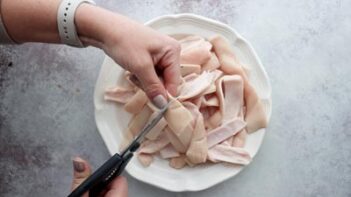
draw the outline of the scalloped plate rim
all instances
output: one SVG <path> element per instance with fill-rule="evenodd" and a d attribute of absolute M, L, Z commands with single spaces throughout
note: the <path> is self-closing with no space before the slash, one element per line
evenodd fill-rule
<path fill-rule="evenodd" d="M 155 18 L 145 23 L 145 25 L 152 25 L 156 23 L 161 23 L 165 20 L 180 20 L 189 19 L 194 21 L 198 23 L 209 24 L 219 27 L 223 31 L 229 32 L 230 34 L 234 34 L 235 37 L 240 40 L 247 45 L 249 51 L 253 56 L 263 74 L 264 78 L 267 83 L 268 93 L 266 94 L 270 97 L 266 99 L 268 100 L 270 107 L 267 113 L 269 120 L 272 112 L 271 85 L 268 76 L 262 64 L 260 59 L 257 55 L 250 43 L 245 39 L 231 27 L 227 25 L 217 21 L 201 16 L 189 13 L 181 13 L 183 14 L 166 15 Z M 135 168 L 131 169 L 127 167 L 126 170 L 129 174 L 138 180 L 166 190 L 175 192 L 192 191 L 198 191 L 203 190 L 218 184 L 230 178 L 234 177 L 242 171 L 245 167 L 244 165 L 237 173 L 233 175 L 216 182 L 208 183 L 210 184 L 194 185 L 182 185 L 185 187 L 180 187 L 161 184 L 157 184 L 149 180 L 145 180 L 145 177 L 138 176 L 138 171 L 142 169 Z M 102 67 L 96 83 L 94 94 L 95 120 L 99 132 L 101 136 L 111 155 L 115 153 L 113 146 L 116 145 L 108 139 L 112 136 L 107 133 L 101 132 L 104 130 L 104 126 L 100 119 L 100 114 L 101 110 L 98 109 L 99 103 L 97 96 L 97 92 L 98 84 L 103 67 Z M 265 129 L 263 132 L 262 138 L 257 146 L 257 150 L 253 157 L 256 155 L 260 148 L 264 138 L 265 134 Z M 106 56 L 104 61 L 102 65 L 106 63 L 109 57 Z"/>

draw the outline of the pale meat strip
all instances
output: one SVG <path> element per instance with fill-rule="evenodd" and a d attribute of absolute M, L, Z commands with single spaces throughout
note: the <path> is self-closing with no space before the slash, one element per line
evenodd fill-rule
<path fill-rule="evenodd" d="M 190 36 L 186 36 L 178 40 L 178 42 L 179 42 L 181 46 L 181 50 L 184 51 L 185 51 L 193 45 L 200 41 L 201 42 L 206 40 L 203 37 L 195 35 L 188 35 Z"/>
<path fill-rule="evenodd" d="M 203 163 L 206 161 L 207 153 L 207 140 L 206 138 L 207 134 L 204 125 L 204 119 L 197 106 L 189 102 L 184 102 L 183 104 L 192 114 L 195 120 L 194 129 L 190 145 L 186 153 L 187 158 L 191 163 L 196 164 Z"/>
<path fill-rule="evenodd" d="M 186 101 L 189 101 L 193 104 L 198 108 L 200 108 L 202 103 L 202 96 L 198 95 L 200 96 L 198 96 L 194 98 L 189 99 Z"/>
<path fill-rule="evenodd" d="M 246 139 L 248 134 L 246 130 L 247 129 L 243 129 L 239 132 L 234 136 L 233 135 L 232 146 L 235 147 L 244 147 L 245 145 Z"/>
<path fill-rule="evenodd" d="M 244 147 L 245 145 L 246 139 L 248 134 L 246 128 L 243 129 L 234 136 L 232 137 L 233 139 L 232 138 L 232 143 L 231 145 L 235 147 Z M 244 120 L 244 108 L 243 108 L 240 113 L 239 118 L 243 120 Z"/>
<path fill-rule="evenodd" d="M 206 41 L 203 39 L 187 42 L 187 44 L 181 43 L 181 47 L 180 62 L 183 64 L 196 64 L 201 65 L 205 63 L 210 60 L 211 56 L 211 52 L 212 45 L 210 42 Z"/>
<path fill-rule="evenodd" d="M 265 111 L 264 107 L 260 99 L 254 90 L 252 86 L 249 85 L 245 90 L 248 90 L 243 93 L 245 94 L 246 110 L 245 120 L 247 123 L 247 133 L 251 133 L 258 130 L 259 129 L 267 127 L 268 122 Z"/>
<path fill-rule="evenodd" d="M 128 88 L 118 87 L 118 86 L 116 87 L 107 89 L 105 92 L 104 97 L 105 100 L 112 101 L 125 104 L 126 103 L 127 103 L 129 99 L 130 99 L 134 96 L 135 92 L 134 89 Z"/>
<path fill-rule="evenodd" d="M 243 102 L 243 82 L 242 78 L 238 75 L 232 75 L 228 76 L 228 75 L 220 78 L 217 82 L 217 94 L 219 102 L 220 109 L 222 113 L 222 121 L 223 123 L 227 121 L 231 120 L 239 115 L 240 112 L 244 103 Z"/>
<path fill-rule="evenodd" d="M 141 112 L 135 115 L 130 122 L 128 126 L 128 130 L 135 136 L 139 133 L 146 124 L 149 119 L 149 118 L 152 113 L 151 109 L 146 105 L 145 105 L 141 111 Z"/>
<path fill-rule="evenodd" d="M 181 64 L 180 66 L 181 76 L 183 76 L 183 77 L 193 73 L 200 74 L 201 72 L 201 67 L 200 65 L 192 64 Z"/>
<path fill-rule="evenodd" d="M 175 98 L 171 98 L 171 103 L 169 107 L 164 116 L 164 117 L 167 122 L 170 129 L 184 146 L 186 148 L 189 146 L 191 139 L 193 128 L 192 129 L 193 118 L 192 114 L 177 100 Z M 168 136 L 171 137 L 173 136 Z"/>
<path fill-rule="evenodd" d="M 137 91 L 137 89 L 139 89 L 130 79 L 131 75 L 132 75 L 129 71 L 125 71 L 124 75 L 124 79 L 125 78 L 127 83 L 125 84 L 126 88 L 133 89 Z"/>
<path fill-rule="evenodd" d="M 207 142 L 206 133 L 204 125 L 204 121 L 202 116 L 200 112 L 198 112 L 198 114 L 192 138 L 190 145 L 186 153 L 186 155 L 190 162 L 194 164 L 204 163 L 206 161 L 207 153 Z"/>
<path fill-rule="evenodd" d="M 138 159 L 141 164 L 145 167 L 151 166 L 149 165 L 153 162 L 154 158 L 153 155 L 141 153 L 140 155 L 140 152 L 137 156 Z"/>
<path fill-rule="evenodd" d="M 181 156 L 170 159 L 169 165 L 173 168 L 178 169 L 180 169 L 186 166 L 186 163 L 185 158 L 187 158 L 183 155 L 181 155 Z"/>
<path fill-rule="evenodd" d="M 225 162 L 235 164 L 248 165 L 251 161 L 251 157 L 247 151 L 241 148 L 233 147 L 226 145 L 221 144 L 215 146 L 208 151 L 208 159 L 213 162 Z"/>
<path fill-rule="evenodd" d="M 238 132 L 242 130 L 246 125 L 247 124 L 243 121 L 239 119 L 235 119 L 233 120 L 228 122 L 208 132 L 207 137 L 207 142 L 208 148 L 210 148 L 219 143 L 234 135 Z"/>
<path fill-rule="evenodd" d="M 143 143 L 142 146 L 139 151 L 141 153 L 145 153 L 150 154 L 158 152 L 162 149 L 167 145 L 171 142 L 170 141 L 165 133 L 164 132 L 155 140 L 148 140 Z"/>
<path fill-rule="evenodd" d="M 127 146 L 131 143 L 134 138 L 133 134 L 130 132 L 131 131 L 127 129 L 123 134 L 123 138 L 121 143 L 119 147 L 119 149 L 121 152 L 125 150 L 126 147 L 127 149 Z"/>
<path fill-rule="evenodd" d="M 160 151 L 160 156 L 164 159 L 172 158 L 174 157 L 178 157 L 180 156 L 179 152 L 176 151 L 172 144 L 169 144 L 161 150 Z"/>
<path fill-rule="evenodd" d="M 184 144 L 183 146 L 183 144 L 178 138 L 172 130 L 167 126 L 166 127 L 164 130 L 164 131 L 166 134 L 171 143 L 176 150 L 177 151 L 181 153 L 185 153 L 187 149 L 187 146 L 186 148 Z"/>
<path fill-rule="evenodd" d="M 218 110 L 208 118 L 205 125 L 209 129 L 217 128 L 221 123 L 222 121 L 222 112 L 221 114 L 220 110 Z"/>
<path fill-rule="evenodd" d="M 193 167 L 197 164 L 192 163 L 189 159 L 188 157 L 184 157 L 186 158 L 184 159 L 186 163 L 189 167 Z"/>
<path fill-rule="evenodd" d="M 136 114 L 140 112 L 143 108 L 147 102 L 148 100 L 148 99 L 144 91 L 140 89 L 139 89 L 133 97 L 129 99 L 129 101 L 125 104 L 124 109 L 125 110 L 130 113 L 132 114 Z"/>
<path fill-rule="evenodd" d="M 187 101 L 183 102 L 182 103 L 182 104 L 192 115 L 195 120 L 196 118 L 200 113 L 197 105 L 191 102 Z M 194 125 L 195 127 L 195 123 L 194 121 Z"/>
<path fill-rule="evenodd" d="M 163 118 L 161 118 L 159 122 L 153 127 L 145 137 L 150 140 L 154 140 L 159 136 L 162 131 L 167 125 L 167 121 Z M 155 117 L 160 113 L 156 111 L 154 112 L 153 112 L 148 121 L 149 122 L 155 118 Z"/>
<path fill-rule="evenodd" d="M 201 70 L 204 71 L 210 71 L 218 69 L 220 66 L 219 60 L 218 59 L 215 53 L 213 52 L 211 52 L 211 58 L 206 63 L 202 65 Z"/>
<path fill-rule="evenodd" d="M 244 82 L 244 95 L 246 110 L 245 120 L 247 121 L 247 129 L 248 133 L 253 132 L 261 128 L 265 128 L 267 125 L 267 118 L 264 109 L 264 107 L 260 99 L 254 89 L 250 84 L 247 76 L 245 72 L 240 64 L 236 58 L 233 52 L 229 43 L 222 36 L 216 36 L 209 41 L 213 44 L 214 50 L 218 58 L 221 65 L 220 69 L 225 73 L 231 75 L 239 75 L 243 78 Z"/>
<path fill-rule="evenodd" d="M 193 73 L 190 74 L 183 77 L 184 84 L 186 82 L 189 82 L 195 79 L 199 76 L 199 74 Z"/>
<path fill-rule="evenodd" d="M 183 101 L 190 98 L 198 96 L 200 94 L 210 87 L 210 86 L 214 81 L 217 74 L 216 72 L 206 72 L 208 71 L 204 72 L 192 81 L 186 82 L 182 85 L 182 87 L 180 91 L 178 99 L 181 101 Z"/>
<path fill-rule="evenodd" d="M 216 85 L 215 84 L 211 84 L 208 89 L 205 90 L 203 94 L 206 95 L 206 94 L 210 94 L 216 92 Z"/>
<path fill-rule="evenodd" d="M 206 96 L 202 97 L 202 100 L 201 107 L 207 107 L 211 106 L 214 107 L 218 107 L 219 105 L 219 100 L 217 96 L 217 95 L 212 94 L 214 95 L 204 95 Z"/>

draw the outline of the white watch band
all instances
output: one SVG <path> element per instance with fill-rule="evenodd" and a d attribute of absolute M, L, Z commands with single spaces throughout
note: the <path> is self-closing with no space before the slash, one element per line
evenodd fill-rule
<path fill-rule="evenodd" d="M 84 47 L 78 36 L 75 25 L 75 19 L 74 21 L 76 9 L 78 8 L 80 4 L 85 2 L 87 3 L 94 4 L 96 3 L 92 0 L 62 0 L 59 7 L 57 17 L 58 28 L 60 37 L 62 43 L 72 46 L 79 47 Z"/>

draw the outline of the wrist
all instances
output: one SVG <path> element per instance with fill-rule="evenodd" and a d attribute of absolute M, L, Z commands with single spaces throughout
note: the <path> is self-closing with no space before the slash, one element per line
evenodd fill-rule
<path fill-rule="evenodd" d="M 102 8 L 89 4 L 83 4 L 76 10 L 75 20 L 77 32 L 80 39 L 84 45 L 89 45 L 100 48 L 104 48 L 105 43 L 108 43 L 111 36 L 116 36 L 118 32 L 113 32 L 112 27 L 114 23 L 115 19 L 115 14 Z"/>
<path fill-rule="evenodd" d="M 96 30 L 100 29 L 97 19 L 99 17 L 94 17 L 99 15 L 98 10 L 99 8 L 93 5 L 85 3 L 82 3 L 77 9 L 75 15 L 75 23 L 76 29 L 78 36 L 82 43 L 86 46 L 90 45 L 101 48 L 100 47 L 101 43 L 101 36 L 99 31 Z"/>

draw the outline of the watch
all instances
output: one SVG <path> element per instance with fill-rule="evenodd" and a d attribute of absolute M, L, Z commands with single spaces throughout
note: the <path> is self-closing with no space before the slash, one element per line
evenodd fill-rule
<path fill-rule="evenodd" d="M 95 4 L 96 3 L 92 0 L 62 0 L 58 9 L 57 20 L 59 35 L 62 43 L 65 44 L 72 46 L 77 47 L 83 48 L 84 46 L 82 42 L 80 40 L 77 33 L 75 25 L 75 19 L 74 21 L 76 9 L 78 8 L 80 4 L 85 3 Z"/>

